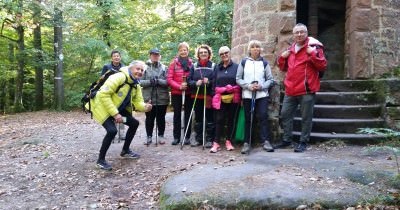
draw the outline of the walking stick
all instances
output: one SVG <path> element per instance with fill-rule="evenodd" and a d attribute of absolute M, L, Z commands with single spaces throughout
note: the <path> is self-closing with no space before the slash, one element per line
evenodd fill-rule
<path fill-rule="evenodd" d="M 181 126 L 182 132 L 180 133 L 184 133 L 185 123 L 185 98 L 186 92 L 184 89 L 182 92 L 182 108 L 183 112 L 181 117 L 182 119 L 181 118 L 182 123 Z M 186 83 L 187 85 L 187 78 L 184 74 L 182 77 L 182 84 Z M 182 134 L 181 137 L 181 142 L 183 142 L 185 138 L 186 133 L 182 138 Z"/>
<path fill-rule="evenodd" d="M 249 139 L 249 146 L 250 148 L 248 154 L 250 154 L 251 147 L 252 135 L 253 122 L 254 116 L 255 103 L 256 93 L 258 92 L 254 91 L 252 93 L 251 106 L 250 115 L 251 113 L 250 118 L 250 122 Z M 253 81 L 252 84 L 258 84 L 258 82 L 257 81 Z"/>
<path fill-rule="evenodd" d="M 155 110 L 156 114 L 155 121 L 155 137 L 156 141 L 155 145 L 158 146 L 158 119 L 157 121 L 158 113 L 158 103 L 157 105 L 158 101 L 158 80 L 157 82 L 158 78 L 156 76 L 155 78 L 156 83 L 155 86 Z"/>
<path fill-rule="evenodd" d="M 204 90 L 203 103 L 204 101 L 203 106 L 203 132 L 202 130 L 203 134 L 203 143 L 202 141 L 203 151 L 205 148 L 205 132 L 206 116 L 206 88 L 207 86 L 208 85 L 204 84 Z"/>
<path fill-rule="evenodd" d="M 192 108 L 190 113 L 188 122 L 190 122 L 194 111 L 194 109 L 197 99 L 200 86 L 198 86 L 196 92 L 195 97 Z M 190 124 L 191 123 L 188 123 L 185 130 L 184 135 L 185 137 L 189 128 Z M 182 150 L 184 143 L 182 140 L 181 145 L 181 150 Z"/>
<path fill-rule="evenodd" d="M 155 88 L 153 84 L 152 86 L 151 92 L 150 96 L 150 100 L 149 103 L 151 103 L 152 105 L 153 101 L 152 98 L 153 100 L 154 88 Z M 150 144 L 149 142 L 146 142 L 146 143 L 147 148 Z M 151 117 L 151 113 L 149 113 L 150 115 Z"/>

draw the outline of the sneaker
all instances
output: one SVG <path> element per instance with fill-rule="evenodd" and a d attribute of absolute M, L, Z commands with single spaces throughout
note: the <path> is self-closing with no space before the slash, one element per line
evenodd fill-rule
<path fill-rule="evenodd" d="M 184 141 L 184 145 L 190 145 L 190 139 L 188 138 L 187 137 Z"/>
<path fill-rule="evenodd" d="M 175 145 L 179 144 L 180 140 L 178 139 L 174 139 L 172 143 L 170 144 Z"/>
<path fill-rule="evenodd" d="M 289 141 L 287 141 L 283 140 L 282 142 L 274 146 L 274 149 L 281 149 L 286 147 L 291 146 L 292 143 Z"/>
<path fill-rule="evenodd" d="M 140 155 L 134 152 L 129 149 L 130 150 L 124 151 L 126 150 L 122 150 L 122 152 L 120 154 L 121 157 L 129 158 L 133 159 L 137 159 L 140 158 Z"/>
<path fill-rule="evenodd" d="M 215 142 L 213 142 L 212 147 L 210 150 L 210 153 L 215 153 L 221 150 L 221 148 L 219 144 Z"/>
<path fill-rule="evenodd" d="M 191 139 L 193 140 L 190 140 L 191 147 L 196 147 L 200 145 L 201 145 L 200 142 L 195 139 Z"/>
<path fill-rule="evenodd" d="M 235 149 L 234 148 L 232 145 L 230 140 L 226 140 L 225 145 L 227 151 L 231 151 Z"/>
<path fill-rule="evenodd" d="M 307 147 L 307 144 L 304 142 L 300 142 L 294 150 L 294 152 L 301 153 L 305 151 Z"/>
<path fill-rule="evenodd" d="M 150 145 L 152 142 L 152 136 L 148 136 L 146 142 L 144 142 L 144 145 Z"/>
<path fill-rule="evenodd" d="M 248 143 L 244 143 L 242 149 L 241 150 L 241 154 L 248 154 L 250 150 L 250 145 Z"/>
<path fill-rule="evenodd" d="M 164 136 L 158 136 L 158 140 L 157 138 L 158 144 L 160 144 L 162 145 L 166 143 L 166 140 Z"/>
<path fill-rule="evenodd" d="M 267 152 L 274 152 L 274 148 L 272 146 L 269 141 L 265 141 L 263 145 L 263 149 Z"/>
<path fill-rule="evenodd" d="M 112 170 L 112 166 L 104 160 L 98 160 L 96 163 L 97 167 L 104 170 Z"/>
<path fill-rule="evenodd" d="M 205 143 L 205 148 L 209 148 L 213 147 L 213 142 L 209 141 Z"/>

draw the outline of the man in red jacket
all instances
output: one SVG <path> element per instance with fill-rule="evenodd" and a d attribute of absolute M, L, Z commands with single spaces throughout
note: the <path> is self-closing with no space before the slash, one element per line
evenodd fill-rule
<path fill-rule="evenodd" d="M 298 23 L 293 29 L 294 43 L 278 57 L 278 64 L 281 71 L 286 72 L 286 75 L 284 80 L 285 92 L 281 113 L 283 130 L 284 130 L 283 138 L 281 143 L 275 146 L 275 148 L 283 148 L 291 145 L 292 137 L 293 121 L 298 105 L 300 105 L 301 119 L 302 117 L 300 143 L 295 147 L 294 152 L 304 152 L 307 147 L 307 143 L 309 140 L 312 127 L 313 110 L 316 96 L 315 93 L 319 91 L 320 87 L 320 75 L 326 69 L 327 61 L 324 55 L 322 43 L 312 37 L 308 36 L 307 28 L 304 24 Z"/>

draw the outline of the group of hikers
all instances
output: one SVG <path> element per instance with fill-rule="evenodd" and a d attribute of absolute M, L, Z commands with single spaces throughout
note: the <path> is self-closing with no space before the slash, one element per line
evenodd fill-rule
<path fill-rule="evenodd" d="M 226 46 L 220 47 L 218 51 L 221 61 L 217 64 L 212 62 L 213 54 L 211 47 L 202 43 L 195 51 L 196 61 L 189 57 L 189 44 L 185 42 L 179 43 L 177 55 L 167 67 L 161 63 L 161 51 L 156 48 L 149 50 L 149 58 L 148 62 L 134 61 L 127 66 L 122 66 L 120 53 L 116 51 L 111 52 L 112 62 L 104 66 L 102 74 L 112 70 L 117 72 L 109 77 L 101 87 L 96 96 L 90 102 L 90 110 L 95 120 L 104 127 L 107 132 L 103 140 L 96 166 L 106 170 L 111 170 L 112 166 L 105 160 L 106 153 L 118 131 L 116 123 L 122 123 L 128 126 L 122 150 L 120 156 L 139 159 L 140 155 L 129 148 L 140 122 L 132 116 L 132 111 L 140 111 L 146 114 L 145 125 L 147 137 L 144 144 L 149 145 L 153 143 L 166 144 L 165 131 L 165 117 L 170 100 L 173 110 L 173 136 L 172 145 L 190 145 L 194 147 L 202 145 L 212 153 L 216 153 L 222 149 L 223 144 L 228 151 L 234 150 L 232 143 L 232 132 L 234 128 L 234 114 L 243 105 L 245 119 L 244 134 L 244 142 L 241 150 L 241 154 L 248 154 L 251 148 L 252 130 L 254 118 L 258 120 L 258 138 L 264 150 L 269 152 L 292 145 L 293 120 L 299 105 L 302 122 L 300 141 L 295 147 L 294 152 L 305 152 L 310 137 L 315 96 L 320 86 L 320 73 L 326 69 L 327 62 L 324 55 L 323 46 L 317 39 L 308 36 L 307 27 L 299 22 L 293 29 L 293 44 L 278 56 L 277 62 L 280 70 L 286 72 L 284 83 L 285 91 L 281 112 L 282 126 L 284 131 L 282 141 L 273 147 L 270 142 L 268 120 L 268 104 L 269 90 L 275 83 L 268 61 L 261 56 L 262 50 L 261 42 L 257 40 L 252 40 L 248 43 L 247 56 L 238 63 L 232 62 L 230 48 Z M 192 120 L 196 138 L 190 138 L 192 131 Z M 156 126 L 156 131 L 153 137 L 154 126 Z M 183 108 L 183 120 L 181 113 Z"/>

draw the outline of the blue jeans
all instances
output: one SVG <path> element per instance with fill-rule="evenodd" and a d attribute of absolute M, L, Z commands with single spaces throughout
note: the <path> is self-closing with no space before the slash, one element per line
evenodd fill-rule
<path fill-rule="evenodd" d="M 307 95 L 293 96 L 289 96 L 285 95 L 283 100 L 283 104 L 281 112 L 282 122 L 283 132 L 284 130 L 283 137 L 283 141 L 292 141 L 293 121 L 298 105 L 300 105 L 301 119 L 302 119 L 301 124 L 301 131 L 300 142 L 308 142 L 309 140 L 312 127 L 313 110 L 315 102 L 315 98 L 316 98 L 315 94 L 305 94 Z"/>

